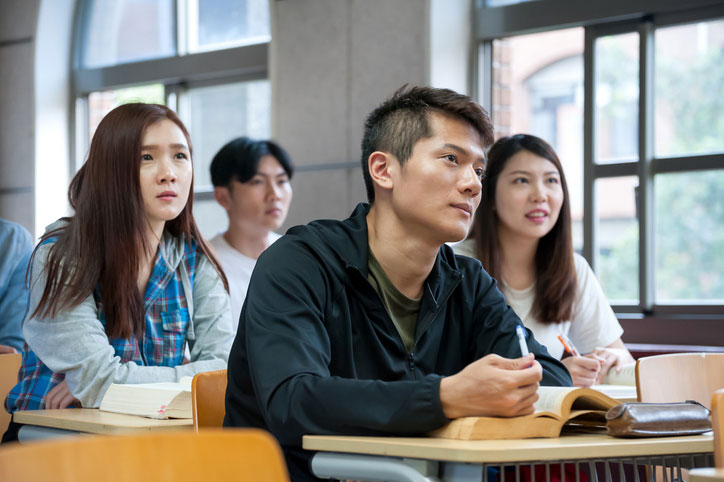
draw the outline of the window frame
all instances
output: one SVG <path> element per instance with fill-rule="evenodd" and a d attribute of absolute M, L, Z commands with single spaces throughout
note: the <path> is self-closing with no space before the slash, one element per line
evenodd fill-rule
<path fill-rule="evenodd" d="M 88 95 L 93 92 L 131 87 L 153 83 L 164 84 L 166 104 L 181 116 L 186 113 L 179 111 L 181 105 L 177 99 L 190 89 L 222 84 L 269 79 L 269 53 L 270 39 L 265 42 L 194 53 L 187 53 L 185 20 L 187 16 L 185 0 L 174 0 L 176 16 L 174 25 L 175 31 L 176 52 L 173 56 L 130 62 L 95 68 L 87 68 L 82 65 L 84 42 L 87 30 L 88 12 L 94 0 L 79 0 L 75 10 L 71 84 L 71 130 L 71 175 L 79 169 L 89 148 L 88 133 Z M 207 186 L 194 186 L 194 195 L 197 200 L 213 200 L 213 190 Z"/>
<path fill-rule="evenodd" d="M 580 2 L 576 0 L 537 0 L 508 6 L 487 7 L 481 1 L 476 8 L 475 35 L 478 51 L 473 72 L 473 92 L 484 107 L 490 111 L 492 106 L 493 40 L 505 37 L 575 27 L 584 27 L 584 114 L 583 125 L 584 239 L 583 254 L 595 271 L 597 266 L 595 207 L 595 180 L 625 176 L 637 176 L 639 184 L 638 200 L 639 242 L 639 303 L 635 305 L 612 305 L 619 318 L 631 320 L 649 320 L 660 323 L 662 319 L 672 320 L 713 319 L 724 321 L 724 304 L 656 304 L 654 295 L 654 235 L 653 212 L 654 208 L 653 187 L 654 177 L 659 174 L 724 169 L 724 153 L 670 157 L 654 157 L 654 113 L 654 33 L 657 28 L 724 18 L 724 4 L 710 0 L 693 0 L 685 6 L 674 0 L 638 0 L 598 2 Z M 606 164 L 595 164 L 595 43 L 598 38 L 632 32 L 639 33 L 639 112 L 638 159 Z M 702 340 L 704 344 L 711 344 L 711 340 Z M 677 336 L 677 331 L 673 329 L 672 336 Z"/>

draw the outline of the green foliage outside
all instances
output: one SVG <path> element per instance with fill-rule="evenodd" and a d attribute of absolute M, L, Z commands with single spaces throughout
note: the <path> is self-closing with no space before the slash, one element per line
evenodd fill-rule
<path fill-rule="evenodd" d="M 724 170 L 656 175 L 654 185 L 655 294 L 657 302 L 681 302 L 702 301 L 716 304 L 724 299 Z M 690 63 L 657 61 L 655 98 L 663 103 L 656 108 L 664 110 L 673 130 L 673 135 L 656 141 L 659 156 L 702 154 L 724 150 L 724 49 L 712 47 L 707 54 Z M 638 237 L 637 226 L 619 234 L 616 242 L 600 257 L 599 276 L 608 298 L 613 301 L 638 298 Z M 614 69 L 607 71 L 606 81 L 615 91 L 629 81 L 630 69 Z M 621 57 L 621 49 L 606 49 L 618 57 L 619 66 L 637 60 Z M 616 62 L 610 58 L 605 60 L 609 66 Z"/>

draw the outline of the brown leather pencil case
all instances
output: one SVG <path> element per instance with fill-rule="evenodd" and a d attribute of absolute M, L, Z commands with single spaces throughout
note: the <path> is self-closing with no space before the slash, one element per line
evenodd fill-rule
<path fill-rule="evenodd" d="M 711 430 L 710 412 L 706 407 L 695 401 L 672 403 L 647 403 L 639 402 L 625 403 L 609 409 L 606 415 L 606 429 L 608 435 L 619 437 L 649 437 L 689 435 L 700 434 Z"/>

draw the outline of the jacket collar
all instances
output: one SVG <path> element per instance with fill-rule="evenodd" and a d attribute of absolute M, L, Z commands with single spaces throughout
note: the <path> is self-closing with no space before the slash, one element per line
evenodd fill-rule
<path fill-rule="evenodd" d="M 368 233 L 366 217 L 369 212 L 370 205 L 366 203 L 359 203 L 351 215 L 343 222 L 347 228 L 351 242 L 335 244 L 334 248 L 340 257 L 345 261 L 347 271 L 356 270 L 366 279 L 368 274 L 368 260 L 369 252 Z M 425 282 L 423 298 L 430 296 L 429 300 L 432 304 L 433 309 L 437 309 L 447 298 L 459 283 L 463 276 L 457 265 L 453 251 L 449 246 L 443 245 L 438 251 L 433 267 Z"/>

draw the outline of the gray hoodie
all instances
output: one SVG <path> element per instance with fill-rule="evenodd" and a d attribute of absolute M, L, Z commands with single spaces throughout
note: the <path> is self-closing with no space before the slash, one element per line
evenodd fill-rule
<path fill-rule="evenodd" d="M 189 278 L 184 262 L 184 246 L 182 241 L 165 232 L 159 247 L 170 269 L 180 272 L 191 318 L 187 334 L 190 350 L 190 363 L 174 367 L 160 366 L 140 366 L 133 362 L 122 363 L 110 343 L 99 317 L 99 312 L 92 294 L 76 307 L 62 311 L 52 318 L 27 317 L 23 326 L 23 333 L 29 346 L 48 368 L 54 372 L 65 374 L 65 380 L 72 394 L 86 407 L 98 407 L 105 392 L 111 383 L 144 383 L 168 381 L 178 381 L 181 377 L 212 370 L 225 369 L 234 335 L 232 328 L 229 297 L 218 274 L 205 256 L 199 253 L 193 285 L 189 284 Z M 45 281 L 44 266 L 52 243 L 39 246 L 33 263 L 29 313 L 33 312 L 41 297 Z M 50 230 L 62 226 L 60 220 L 47 228 Z"/>

